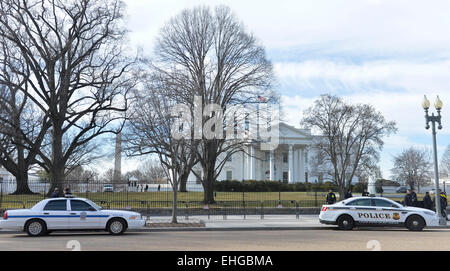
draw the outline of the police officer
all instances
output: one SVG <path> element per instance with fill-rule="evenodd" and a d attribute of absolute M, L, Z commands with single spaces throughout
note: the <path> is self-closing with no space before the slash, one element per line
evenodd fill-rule
<path fill-rule="evenodd" d="M 58 198 L 59 196 L 59 189 L 57 188 L 55 188 L 51 195 L 51 198 Z"/>
<path fill-rule="evenodd" d="M 424 208 L 427 209 L 432 210 L 433 208 L 433 202 L 430 196 L 429 192 L 426 192 L 426 193 L 423 199 Z"/>
<path fill-rule="evenodd" d="M 329 192 L 326 197 L 326 203 L 328 204 L 332 204 L 336 203 L 336 197 L 332 190 L 330 188 Z"/>
<path fill-rule="evenodd" d="M 448 219 L 446 211 L 448 203 L 447 201 L 447 197 L 446 193 L 440 190 L 439 189 L 440 193 L 440 197 L 441 211 L 442 214 L 445 219 L 448 220 Z"/>
<path fill-rule="evenodd" d="M 417 193 L 416 195 L 415 190 L 413 187 L 411 190 L 411 202 L 412 206 L 417 207 L 418 200 L 417 197 Z"/>
<path fill-rule="evenodd" d="M 412 201 L 411 190 L 409 189 L 407 189 L 407 193 L 404 198 L 404 205 L 407 206 L 414 206 L 412 205 Z"/>
<path fill-rule="evenodd" d="M 351 198 L 352 196 L 351 188 L 350 190 L 349 188 L 345 194 L 345 199 Z"/>

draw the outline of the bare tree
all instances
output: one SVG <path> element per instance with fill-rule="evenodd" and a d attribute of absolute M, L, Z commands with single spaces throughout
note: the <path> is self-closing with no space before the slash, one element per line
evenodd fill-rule
<path fill-rule="evenodd" d="M 441 172 L 447 177 L 447 179 L 450 174 L 450 145 L 448 145 L 441 159 L 441 166 L 440 164 Z"/>
<path fill-rule="evenodd" d="M 138 156 L 150 154 L 156 155 L 163 168 L 166 177 L 169 181 L 172 187 L 174 196 L 173 198 L 172 223 L 177 223 L 177 193 L 182 179 L 187 177 L 196 161 L 196 156 L 192 149 L 193 140 L 186 138 L 177 139 L 171 136 L 174 125 L 178 117 L 172 115 L 172 108 L 177 105 L 176 99 L 171 98 L 167 93 L 171 86 L 166 85 L 158 78 L 151 76 L 145 83 L 145 90 L 141 91 L 135 91 L 135 96 L 131 105 L 129 119 L 123 132 L 124 150 L 128 156 Z"/>
<path fill-rule="evenodd" d="M 97 181 L 99 176 L 99 173 L 94 170 L 87 169 L 82 166 L 77 166 L 79 167 L 74 168 L 66 177 L 67 180 L 71 181 L 75 181 L 84 183 L 88 183 L 91 181 Z"/>
<path fill-rule="evenodd" d="M 17 185 L 14 194 L 31 194 L 32 192 L 28 186 L 28 171 L 36 162 L 37 151 L 42 146 L 46 134 L 50 126 L 50 122 L 48 118 L 44 113 L 40 112 L 27 96 L 20 91 L 20 88 L 28 89 L 29 85 L 27 81 L 30 76 L 29 68 L 25 61 L 18 57 L 18 49 L 8 45 L 4 38 L 1 44 L 0 59 L 0 80 L 7 83 L 0 83 L 0 164 L 14 176 L 15 176 Z"/>
<path fill-rule="evenodd" d="M 340 197 L 344 197 L 345 189 L 360 168 L 370 164 L 379 159 L 379 152 L 384 144 L 383 137 L 387 136 L 397 131 L 395 122 L 387 122 L 381 113 L 377 112 L 371 105 L 359 104 L 355 105 L 344 103 L 340 97 L 329 95 L 322 95 L 315 102 L 313 106 L 305 110 L 302 123 L 308 127 L 319 131 L 323 139 L 315 145 L 321 151 L 325 153 L 326 161 L 330 163 L 333 170 L 333 180 L 338 185 Z"/>
<path fill-rule="evenodd" d="M 427 184 L 431 181 L 432 171 L 431 155 L 429 151 L 425 150 L 421 150 L 411 147 L 405 150 L 397 156 L 394 156 L 394 166 L 391 170 L 393 175 L 393 179 L 408 186 L 412 188 L 423 186 Z"/>
<path fill-rule="evenodd" d="M 143 175 L 144 180 L 148 182 L 156 184 L 157 183 L 166 183 L 166 176 L 164 170 L 159 161 L 160 160 L 154 159 L 148 159 L 144 161 L 143 160 L 141 168 Z M 181 192 L 181 187 L 180 190 Z"/>
<path fill-rule="evenodd" d="M 207 7 L 199 7 L 184 10 L 162 28 L 156 46 L 154 67 L 164 76 L 165 80 L 181 91 L 173 94 L 181 98 L 179 101 L 191 108 L 198 107 L 202 113 L 199 119 L 200 129 L 195 131 L 196 135 L 201 132 L 201 128 L 207 125 L 218 136 L 212 137 L 201 135 L 195 150 L 200 165 L 203 170 L 203 176 L 199 176 L 204 188 L 204 203 L 214 203 L 213 186 L 224 165 L 221 161 L 226 160 L 228 156 L 234 153 L 244 151 L 243 145 L 245 141 L 236 139 L 230 140 L 220 136 L 225 134 L 221 123 L 214 120 L 223 116 L 216 110 L 206 111 L 212 104 L 216 105 L 225 113 L 230 106 L 244 105 L 257 100 L 257 96 L 271 97 L 273 93 L 269 90 L 273 81 L 272 65 L 266 57 L 264 48 L 260 45 L 256 38 L 248 33 L 228 7 L 220 6 L 212 10 Z"/>
<path fill-rule="evenodd" d="M 127 31 L 123 27 L 123 14 L 124 4 L 119 0 L 72 0 L 68 1 L 56 0 L 2 0 L 0 4 L 0 38 L 6 41 L 8 46 L 18 48 L 20 60 L 25 62 L 30 72 L 27 82 L 28 87 L 15 83 L 5 77 L 0 77 L 0 83 L 18 89 L 42 111 L 51 123 L 51 153 L 38 152 L 40 165 L 50 174 L 51 182 L 50 192 L 56 187 L 62 188 L 60 183 L 65 179 L 67 163 L 77 151 L 99 135 L 112 132 L 114 124 L 123 118 L 122 114 L 127 108 L 127 92 L 134 84 L 134 76 L 129 75 L 134 61 L 124 55 L 124 39 Z"/>

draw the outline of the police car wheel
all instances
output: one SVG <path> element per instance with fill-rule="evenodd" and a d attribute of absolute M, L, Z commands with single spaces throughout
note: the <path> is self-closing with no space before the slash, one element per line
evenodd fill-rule
<path fill-rule="evenodd" d="M 47 231 L 45 222 L 41 220 L 36 220 L 31 220 L 27 222 L 25 226 L 25 230 L 29 236 L 31 236 L 35 237 L 45 235 L 45 234 Z"/>
<path fill-rule="evenodd" d="M 409 230 L 414 231 L 420 231 L 425 227 L 425 223 L 422 217 L 415 215 L 411 215 L 413 216 L 408 217 L 406 221 L 406 226 Z"/>
<path fill-rule="evenodd" d="M 352 230 L 354 225 L 354 221 L 352 217 L 348 215 L 343 215 L 339 217 L 337 221 L 338 228 L 342 230 Z"/>
<path fill-rule="evenodd" d="M 107 229 L 108 232 L 113 235 L 120 235 L 125 231 L 126 227 L 126 226 L 123 220 L 121 219 L 113 219 L 108 222 Z"/>

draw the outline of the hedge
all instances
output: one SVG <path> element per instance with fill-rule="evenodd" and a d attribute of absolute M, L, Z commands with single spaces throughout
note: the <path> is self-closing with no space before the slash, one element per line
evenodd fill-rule
<path fill-rule="evenodd" d="M 285 183 L 278 181 L 270 181 L 264 180 L 260 181 L 256 180 L 249 180 L 243 181 L 233 180 L 215 181 L 214 190 L 218 192 L 294 192 L 317 191 L 324 192 L 330 189 L 334 191 L 338 190 L 337 186 L 331 182 L 327 182 L 318 184 L 312 183 Z"/>

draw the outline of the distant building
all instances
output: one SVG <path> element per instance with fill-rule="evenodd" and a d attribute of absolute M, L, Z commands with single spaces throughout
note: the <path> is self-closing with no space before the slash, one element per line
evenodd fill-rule
<path fill-rule="evenodd" d="M 0 166 L 0 181 L 15 181 L 15 177 L 3 167 Z"/>

